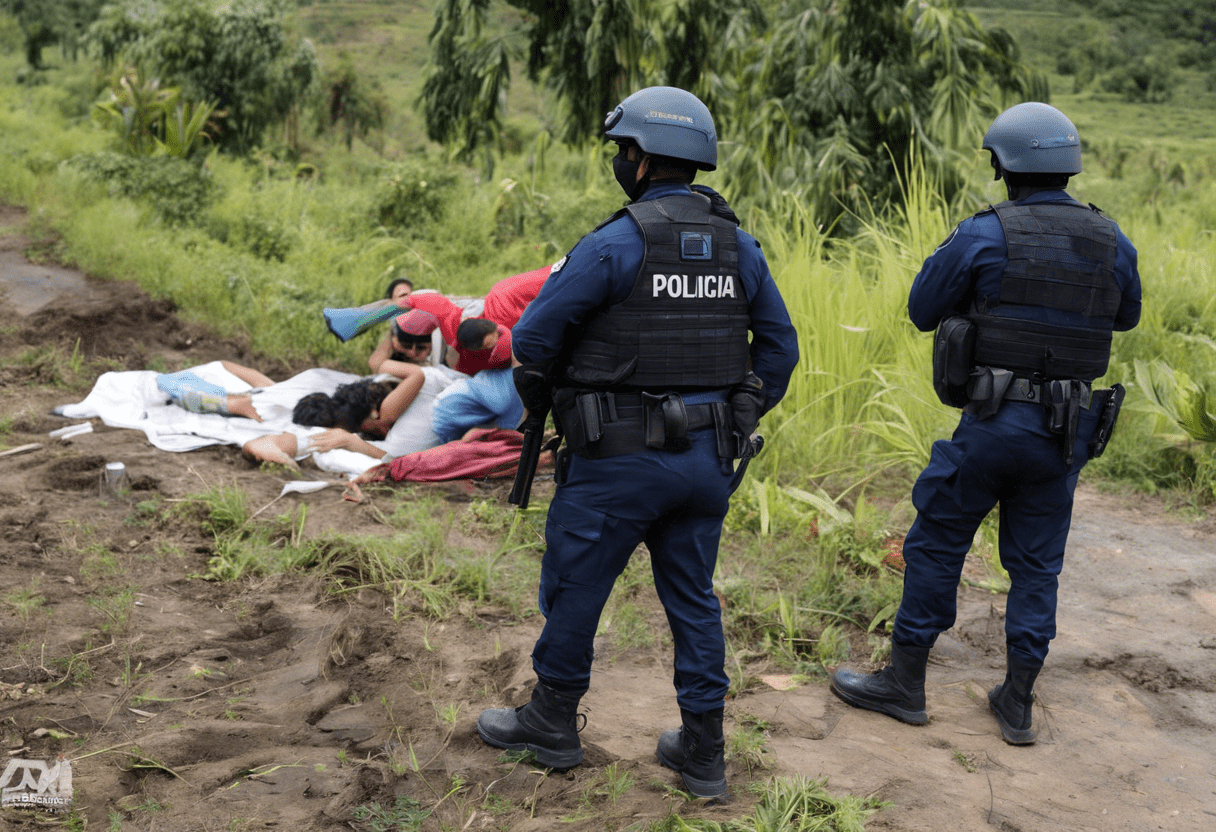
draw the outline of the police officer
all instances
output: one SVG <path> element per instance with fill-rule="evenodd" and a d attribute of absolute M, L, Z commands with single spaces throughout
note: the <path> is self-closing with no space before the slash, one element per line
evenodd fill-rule
<path fill-rule="evenodd" d="M 1018 746 L 1035 742 L 1032 720 L 1033 686 L 1055 634 L 1057 591 L 1078 473 L 1087 461 L 1103 450 L 1122 399 L 1122 387 L 1094 392 L 1090 384 L 1107 371 L 1112 330 L 1130 330 L 1140 320 L 1141 292 L 1135 249 L 1114 223 L 1095 208 L 1078 203 L 1064 191 L 1069 177 L 1082 172 L 1081 149 L 1076 128 L 1061 111 L 1042 103 L 1022 103 L 1003 112 L 983 138 L 998 178 L 1004 178 L 1009 199 L 962 222 L 924 263 L 911 288 L 908 307 L 911 320 L 923 332 L 939 327 L 935 343 L 935 385 L 945 401 L 966 406 L 951 440 L 934 442 L 930 462 L 913 487 L 912 500 L 918 514 L 904 544 L 905 574 L 902 601 L 894 622 L 890 666 L 868 676 L 839 668 L 830 686 L 843 701 L 913 724 L 926 724 L 924 683 L 927 658 L 938 634 L 954 625 L 961 569 L 979 524 L 996 504 L 1000 507 L 999 555 L 1010 579 L 1005 618 L 1007 674 L 988 699 L 1005 741 Z M 963 379 L 964 402 L 946 397 L 943 374 L 952 370 Z"/>
<path fill-rule="evenodd" d="M 543 412 L 550 407 L 568 445 L 559 456 L 557 487 L 548 516 L 538 602 L 547 622 L 531 656 L 538 680 L 529 703 L 518 708 L 484 710 L 478 721 L 479 735 L 493 747 L 533 751 L 538 764 L 567 769 L 582 761 L 575 711 L 590 682 L 594 638 L 602 608 L 638 543 L 645 542 L 674 641 L 674 682 L 683 727 L 663 733 L 656 753 L 661 764 L 680 772 L 690 793 L 711 798 L 726 793 L 722 722 L 728 679 L 724 669 L 724 638 L 713 578 L 723 517 L 753 445 L 749 439 L 760 416 L 781 400 L 798 357 L 796 333 L 756 239 L 736 228 L 739 221 L 717 193 L 691 184 L 696 171 L 716 169 L 716 130 L 707 107 L 689 91 L 654 86 L 629 95 L 605 120 L 605 136 L 619 146 L 613 174 L 632 201 L 582 239 L 556 267 L 513 331 L 517 387 L 528 411 Z"/>

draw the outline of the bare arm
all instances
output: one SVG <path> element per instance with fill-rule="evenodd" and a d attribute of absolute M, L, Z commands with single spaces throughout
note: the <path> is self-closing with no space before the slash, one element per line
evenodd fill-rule
<path fill-rule="evenodd" d="M 425 381 L 425 374 L 420 366 L 402 363 L 402 380 L 393 391 L 388 394 L 380 405 L 378 418 L 373 425 L 386 433 L 408 408 L 413 402 Z"/>
<path fill-rule="evenodd" d="M 253 387 L 266 387 L 271 386 L 276 383 L 271 379 L 257 370 L 243 366 L 224 359 L 221 363 L 225 370 L 249 384 Z"/>
<path fill-rule="evenodd" d="M 368 359 L 368 363 L 369 367 L 373 373 L 386 372 L 392 371 L 381 369 L 381 366 L 390 359 L 392 353 L 391 336 L 391 332 L 386 332 Z"/>
<path fill-rule="evenodd" d="M 320 433 L 309 437 L 311 451 L 324 452 L 337 449 L 343 449 L 366 455 L 378 461 L 384 457 L 386 452 L 382 449 L 370 444 L 357 435 L 340 428 L 331 428 Z"/>
<path fill-rule="evenodd" d="M 294 458 L 298 448 L 296 436 L 290 433 L 283 433 L 275 435 L 265 435 L 249 441 L 242 446 L 242 451 L 262 462 L 273 462 L 295 468 L 299 468 Z"/>

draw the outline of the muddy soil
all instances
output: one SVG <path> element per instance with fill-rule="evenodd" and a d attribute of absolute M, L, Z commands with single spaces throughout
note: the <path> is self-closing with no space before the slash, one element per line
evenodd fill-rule
<path fill-rule="evenodd" d="M 473 726 L 480 709 L 524 702 L 532 682 L 529 653 L 542 621 L 489 608 L 441 623 L 421 616 L 394 619 L 387 598 L 370 591 L 338 601 L 309 576 L 225 583 L 201 580 L 214 543 L 195 522 L 150 520 L 137 506 L 154 500 L 163 506 L 216 485 L 238 486 L 255 508 L 273 504 L 286 477 L 256 467 L 229 446 L 173 455 L 150 447 L 141 433 L 93 425 L 93 431 L 62 443 L 47 434 L 65 424 L 50 408 L 81 399 L 103 369 L 179 368 L 224 357 L 260 366 L 239 342 L 220 340 L 130 284 L 94 280 L 61 267 L 30 264 L 19 211 L 0 211 L 0 396 L 0 449 L 38 444 L 28 453 L 0 457 L 0 743 L 5 759 L 72 759 L 76 800 L 89 828 L 117 830 L 396 829 L 366 812 L 408 797 L 434 810 L 421 829 L 644 829 L 674 812 L 723 821 L 746 814 L 753 800 L 745 786 L 772 776 L 826 777 L 829 790 L 888 800 L 866 828 L 894 830 L 1210 830 L 1216 828 L 1216 522 L 1183 520 L 1149 499 L 1112 496 L 1082 484 L 1062 583 L 1059 634 L 1037 688 L 1038 744 L 1025 748 L 1002 743 L 985 694 L 1003 676 L 1003 595 L 963 586 L 957 624 L 933 650 L 927 686 L 931 724 L 918 728 L 844 706 L 820 679 L 784 691 L 761 685 L 727 702 L 727 733 L 746 722 L 768 725 L 764 769 L 728 762 L 733 801 L 711 808 L 687 802 L 653 754 L 659 732 L 678 723 L 667 648 L 598 649 L 592 690 L 584 700 L 586 761 L 567 774 L 507 762 L 477 739 Z M 458 519 L 473 494 L 506 500 L 501 482 L 401 487 L 361 505 L 343 501 L 336 489 L 281 498 L 308 504 L 305 537 L 335 530 L 391 534 L 377 514 L 423 493 L 447 498 Z M 110 459 L 126 463 L 134 490 L 128 502 L 100 497 L 98 475 Z M 2 828 L 33 828 L 41 818 L 6 812 Z M 604 784 L 626 773 L 634 784 L 613 802 Z M 260 365 L 275 377 L 301 368 Z"/>

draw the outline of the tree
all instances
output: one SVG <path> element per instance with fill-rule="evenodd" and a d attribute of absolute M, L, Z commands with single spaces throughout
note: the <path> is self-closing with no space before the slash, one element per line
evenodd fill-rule
<path fill-rule="evenodd" d="M 433 61 L 421 98 L 429 136 L 434 140 L 455 145 L 460 156 L 467 158 L 478 148 L 498 145 L 511 62 L 526 59 L 527 76 L 554 92 L 560 108 L 555 132 L 568 141 L 580 141 L 597 134 L 606 114 L 629 93 L 651 83 L 673 83 L 697 93 L 712 107 L 734 93 L 727 74 L 718 71 L 763 19 L 756 0 L 572 0 L 558 4 L 543 0 L 506 0 L 524 13 L 521 23 L 498 34 L 487 33 L 487 16 L 492 0 L 443 0 L 436 9 L 436 23 L 430 35 Z"/>
<path fill-rule="evenodd" d="M 949 196 L 964 184 L 959 174 L 961 154 L 975 152 L 987 123 L 1008 104 L 1024 100 L 1046 101 L 1049 95 L 1045 77 L 1021 63 L 1017 45 L 1003 29 L 984 30 L 975 17 L 950 0 L 792 0 L 783 4 L 771 36 L 757 44 L 745 65 L 736 106 L 728 111 L 721 134 L 727 137 L 729 183 L 737 193 L 786 193 L 811 206 L 813 221 L 827 227 L 846 214 L 901 200 L 900 185 L 915 164 L 925 164 Z"/>
<path fill-rule="evenodd" d="M 387 105 L 378 84 L 374 80 L 370 85 L 360 77 L 349 55 L 344 52 L 339 55 L 338 66 L 324 74 L 321 84 L 324 98 L 321 123 L 332 127 L 341 126 L 347 150 L 351 150 L 354 136 L 366 136 L 371 130 L 383 128 Z"/>
<path fill-rule="evenodd" d="M 0 0 L 0 10 L 12 15 L 17 22 L 22 32 L 27 63 L 34 69 L 42 68 L 41 54 L 44 47 L 58 43 L 67 57 L 75 60 L 78 40 L 85 29 L 97 16 L 102 0 Z"/>
<path fill-rule="evenodd" d="M 103 61 L 124 60 L 140 68 L 142 75 L 180 88 L 184 97 L 194 101 L 211 101 L 227 112 L 226 129 L 215 138 L 218 147 L 242 153 L 255 147 L 268 127 L 285 119 L 311 89 L 318 70 L 315 52 L 308 41 L 288 39 L 284 18 L 286 7 L 283 0 L 239 0 L 215 9 L 207 0 L 170 0 L 165 4 L 148 5 L 136 0 L 123 0 L 105 8 L 88 33 L 88 44 Z"/>
<path fill-rule="evenodd" d="M 810 203 L 815 221 L 829 226 L 845 211 L 900 199 L 899 180 L 918 158 L 930 167 L 949 193 L 962 185 L 956 170 L 961 148 L 973 149 L 985 124 L 1008 102 L 1049 96 L 1044 77 L 1022 65 L 1014 40 L 1001 29 L 986 30 L 954 0 L 793 0 L 761 6 L 759 0 L 581 0 L 558 4 L 536 0 L 507 0 L 525 13 L 522 24 L 497 34 L 486 33 L 490 0 L 443 0 L 431 36 L 433 68 L 421 95 L 430 138 L 454 145 L 462 157 L 498 142 L 511 61 L 526 57 L 529 76 L 554 92 L 561 105 L 558 132 L 569 141 L 597 135 L 605 113 L 632 91 L 647 85 L 668 84 L 691 90 L 715 113 L 730 189 L 762 200 L 781 193 Z"/>

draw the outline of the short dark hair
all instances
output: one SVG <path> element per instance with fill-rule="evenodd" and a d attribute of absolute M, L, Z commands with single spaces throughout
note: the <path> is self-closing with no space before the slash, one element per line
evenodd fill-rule
<path fill-rule="evenodd" d="M 356 382 L 339 386 L 332 396 L 324 393 L 314 393 L 301 398 L 294 407 L 292 416 L 293 422 L 300 425 L 330 428 L 337 427 L 356 433 L 363 423 L 396 386 L 394 382 L 376 382 L 370 379 L 362 379 Z"/>
<path fill-rule="evenodd" d="M 497 331 L 497 324 L 487 319 L 481 318 L 470 318 L 461 322 L 457 331 L 457 340 L 460 346 L 468 350 L 480 350 L 486 336 Z"/>
<path fill-rule="evenodd" d="M 407 285 L 412 292 L 414 285 L 410 279 L 402 277 L 400 277 L 393 280 L 389 283 L 384 296 L 386 298 L 391 298 L 395 288 L 400 285 Z"/>

